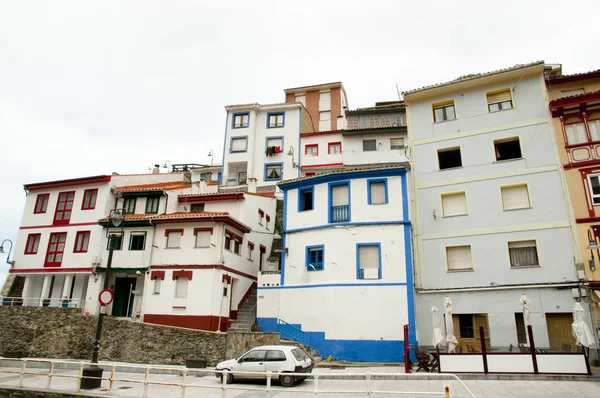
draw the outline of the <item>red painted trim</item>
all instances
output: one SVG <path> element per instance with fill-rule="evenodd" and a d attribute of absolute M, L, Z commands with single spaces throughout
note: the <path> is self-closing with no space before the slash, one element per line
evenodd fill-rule
<path fill-rule="evenodd" d="M 331 146 L 339 144 L 340 146 L 340 155 L 342 152 L 342 142 L 340 141 L 336 142 L 329 142 L 328 145 L 328 154 L 331 154 Z"/>
<path fill-rule="evenodd" d="M 339 163 L 321 164 L 313 165 L 309 165 L 301 166 L 302 169 L 311 168 L 327 167 L 338 166 L 343 166 L 343 163 L 341 162 Z"/>
<path fill-rule="evenodd" d="M 74 208 L 73 208 L 76 191 L 65 191 L 59 193 L 54 215 L 53 218 L 53 225 L 64 225 L 69 224 Z M 66 212 L 70 212 L 68 220 L 63 218 Z M 57 220 L 56 218 L 59 213 L 62 213 L 62 220 Z M 73 200 L 68 200 L 69 194 L 73 194 Z M 59 207 L 62 202 L 64 205 L 62 210 L 59 210 Z M 71 203 L 71 209 L 66 208 L 68 203 Z M 64 195 L 65 200 L 61 200 L 61 195 Z"/>
<path fill-rule="evenodd" d="M 46 225 L 26 226 L 22 226 L 18 228 L 21 230 L 29 229 L 50 228 L 54 228 L 73 227 L 82 226 L 99 225 L 99 223 L 97 222 L 88 222 L 84 223 L 77 223 L 61 225 Z"/>
<path fill-rule="evenodd" d="M 305 155 L 308 155 L 308 149 L 314 147 L 316 147 L 317 148 L 316 155 L 310 155 L 313 156 L 318 156 L 319 148 L 318 149 L 318 144 L 306 144 L 305 147 Z"/>
<path fill-rule="evenodd" d="M 165 271 L 152 271 L 151 274 L 151 280 L 156 280 L 154 279 L 158 278 L 162 280 L 165 280 Z"/>
<path fill-rule="evenodd" d="M 226 282 L 229 284 L 231 284 L 231 281 L 232 277 L 230 275 L 224 274 L 222 276 L 222 282 L 228 281 Z"/>
<path fill-rule="evenodd" d="M 248 245 L 251 249 L 252 251 L 254 248 L 254 243 L 250 241 L 248 241 Z"/>
<path fill-rule="evenodd" d="M 182 271 L 173 271 L 172 278 L 173 282 L 174 281 L 179 277 L 186 278 L 192 281 L 193 271 L 186 271 L 180 270 Z"/>
<path fill-rule="evenodd" d="M 259 245 L 260 251 L 260 252 L 265 253 L 266 253 L 266 246 L 265 246 L 261 244 Z"/>
<path fill-rule="evenodd" d="M 178 196 L 178 203 L 199 202 L 219 201 L 224 200 L 245 200 L 244 193 L 231 193 L 229 194 L 207 195 L 181 196 Z"/>
<path fill-rule="evenodd" d="M 587 223 L 600 222 L 600 217 L 589 217 L 587 218 L 578 218 L 576 219 L 576 223 L 580 224 L 581 223 Z"/>
<path fill-rule="evenodd" d="M 180 232 L 183 237 L 184 233 L 184 229 L 182 228 L 180 229 L 165 229 L 165 233 L 164 236 L 167 237 L 168 237 L 169 233 L 174 232 Z"/>
<path fill-rule="evenodd" d="M 258 211 L 258 213 L 262 216 L 264 216 L 264 211 L 263 210 L 259 208 Z"/>
<path fill-rule="evenodd" d="M 29 234 L 27 239 L 25 248 L 24 255 L 36 255 L 39 249 L 39 245 L 41 238 L 41 234 L 39 233 L 35 233 L 33 234 Z M 29 252 L 28 253 L 27 249 L 30 245 L 30 243 L 32 239 L 37 239 L 37 249 L 36 247 L 34 252 L 33 250 Z"/>
<path fill-rule="evenodd" d="M 63 259 L 66 245 L 67 237 L 67 232 L 54 232 L 56 233 L 51 233 L 48 242 L 47 250 L 44 259 L 44 267 L 60 267 Z M 48 254 L 54 254 L 56 260 L 56 256 L 60 254 L 61 256 L 60 261 L 48 261 Z M 63 244 L 63 250 L 59 250 L 58 247 L 61 243 Z M 50 248 L 53 244 L 55 246 L 55 250 L 51 251 Z M 56 240 L 54 243 L 51 239 L 56 235 Z M 64 236 L 64 241 L 62 242 L 61 241 L 62 236 Z"/>
<path fill-rule="evenodd" d="M 49 200 L 49 194 L 38 194 L 36 198 L 36 201 L 33 214 L 42 214 L 46 213 Z M 35 211 L 37 210 L 40 199 L 44 202 L 41 210 L 39 211 Z"/>
<path fill-rule="evenodd" d="M 175 305 L 171 308 L 178 309 L 184 309 L 187 307 L 185 306 L 175 306 Z"/>
<path fill-rule="evenodd" d="M 45 183 L 33 184 L 29 184 L 24 186 L 28 191 L 36 190 L 53 188 L 70 186 L 81 185 L 85 185 L 89 184 L 111 182 L 111 176 L 101 176 L 103 177 L 87 178 L 77 179 Z"/>
<path fill-rule="evenodd" d="M 593 71 L 579 74 L 562 76 L 559 76 L 546 80 L 546 83 L 551 86 L 572 82 L 576 82 L 579 81 L 588 80 L 600 77 L 600 70 L 596 70 L 598 71 Z"/>
<path fill-rule="evenodd" d="M 576 105 L 581 103 L 593 101 L 600 100 L 600 92 L 593 92 L 595 93 L 586 94 L 574 97 L 570 97 L 558 99 L 550 102 L 550 109 L 553 110 L 567 106 L 572 105 Z"/>
<path fill-rule="evenodd" d="M 20 269 L 9 269 L 9 273 L 13 273 L 17 274 L 24 273 L 69 273 L 92 272 L 94 268 L 42 268 Z"/>
<path fill-rule="evenodd" d="M 98 196 L 98 189 L 96 188 L 94 189 L 89 189 L 84 191 L 84 193 L 82 201 L 81 210 L 90 210 L 95 209 L 96 204 Z M 95 196 L 93 202 L 93 206 L 90 198 L 90 204 L 89 202 L 87 207 L 85 207 L 86 196 L 89 194 L 90 196 L 95 193 Z"/>
<path fill-rule="evenodd" d="M 266 219 L 267 223 L 270 222 L 270 215 L 266 214 Z"/>
<path fill-rule="evenodd" d="M 596 165 L 600 165 L 600 160 L 592 160 L 590 161 L 580 162 L 569 164 L 564 164 L 563 167 L 565 170 L 576 169 L 583 167 L 593 166 Z"/>
<path fill-rule="evenodd" d="M 211 331 L 217 331 L 219 323 L 219 317 L 211 315 L 182 315 L 160 314 L 144 314 L 144 322 L 147 323 L 178 327 L 198 330 Z M 225 331 L 229 325 L 229 318 L 225 316 L 221 316 L 221 331 Z"/>
<path fill-rule="evenodd" d="M 91 231 L 77 231 L 76 236 L 76 237 L 73 248 L 73 253 L 87 253 L 88 250 L 91 237 Z M 87 245 L 84 250 L 76 250 L 77 246 L 78 240 L 80 236 L 84 235 L 87 234 L 88 236 L 88 240 Z"/>
<path fill-rule="evenodd" d="M 196 236 L 198 232 L 207 231 L 209 231 L 212 236 L 213 234 L 213 228 L 211 227 L 206 228 L 206 227 L 204 228 L 194 228 L 193 233 L 194 236 Z"/>
<path fill-rule="evenodd" d="M 316 176 L 316 173 L 314 172 L 306 172 L 305 175 L 305 177 L 309 177 Z"/>
<path fill-rule="evenodd" d="M 192 218 L 170 219 L 151 219 L 153 224 L 181 223 L 187 223 L 192 222 L 196 223 L 207 222 L 222 222 L 245 233 L 247 233 L 251 231 L 249 227 L 245 226 L 236 220 L 230 217 L 224 216 L 216 216 L 210 218 L 206 217 L 198 218 Z"/>
<path fill-rule="evenodd" d="M 204 265 L 153 265 L 149 268 L 154 269 L 216 269 L 226 271 L 234 274 L 239 275 L 252 280 L 257 281 L 257 277 L 235 269 L 225 266 L 221 264 L 208 264 Z"/>
<path fill-rule="evenodd" d="M 305 133 L 301 133 L 300 136 L 302 137 L 306 137 L 319 136 L 326 135 L 341 134 L 341 130 L 335 130 L 333 131 L 315 132 Z"/>

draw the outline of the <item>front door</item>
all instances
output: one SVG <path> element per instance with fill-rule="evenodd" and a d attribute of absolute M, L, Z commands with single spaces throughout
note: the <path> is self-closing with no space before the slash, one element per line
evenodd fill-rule
<path fill-rule="evenodd" d="M 558 350 L 563 350 L 563 345 L 565 351 L 575 351 L 576 347 L 576 343 L 572 334 L 571 327 L 573 320 L 572 313 L 546 313 L 546 319 L 550 348 Z"/>
<path fill-rule="evenodd" d="M 132 293 L 135 288 L 136 282 L 136 278 L 117 277 L 115 281 L 115 285 L 114 300 L 112 308 L 112 315 L 116 317 L 126 317 L 130 316 L 133 304 L 133 299 L 134 297 Z"/>

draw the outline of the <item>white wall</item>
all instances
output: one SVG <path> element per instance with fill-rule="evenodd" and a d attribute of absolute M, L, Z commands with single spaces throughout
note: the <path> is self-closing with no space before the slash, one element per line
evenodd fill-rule
<path fill-rule="evenodd" d="M 342 154 L 345 148 L 344 147 L 343 138 L 340 132 L 337 134 L 309 134 L 301 137 L 301 149 L 300 151 L 301 163 L 303 167 L 318 165 L 323 165 L 339 163 L 343 163 Z M 342 153 L 336 154 L 333 153 L 329 154 L 329 143 L 335 143 L 338 142 L 342 143 L 341 146 Z M 307 145 L 314 145 L 318 145 L 318 156 L 305 155 L 306 151 L 305 149 Z M 314 171 L 308 168 L 304 172 L 309 172 Z"/>
<path fill-rule="evenodd" d="M 390 138 L 404 138 L 404 146 L 408 146 L 407 133 L 398 133 L 396 134 L 373 134 L 354 136 L 345 135 L 343 145 L 344 145 L 343 158 L 344 165 L 378 164 L 383 163 L 391 163 L 408 162 L 409 160 L 404 149 L 400 150 L 390 150 Z M 377 151 L 363 151 L 363 140 L 373 140 L 374 138 L 377 142 Z"/>

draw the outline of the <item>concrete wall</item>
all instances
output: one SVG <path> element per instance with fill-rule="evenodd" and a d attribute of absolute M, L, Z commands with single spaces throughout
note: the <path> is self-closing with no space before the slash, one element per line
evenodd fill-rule
<path fill-rule="evenodd" d="M 301 138 L 301 145 L 300 156 L 302 167 L 307 168 L 302 171 L 309 172 L 314 171 L 308 166 L 323 165 L 327 165 L 339 163 L 342 163 L 342 153 L 337 154 L 331 153 L 330 155 L 328 144 L 331 143 L 341 142 L 344 140 L 340 132 L 336 134 L 314 134 L 306 135 Z M 306 155 L 306 145 L 318 145 L 318 155 L 316 156 Z M 345 150 L 343 142 L 341 148 L 342 152 Z"/>

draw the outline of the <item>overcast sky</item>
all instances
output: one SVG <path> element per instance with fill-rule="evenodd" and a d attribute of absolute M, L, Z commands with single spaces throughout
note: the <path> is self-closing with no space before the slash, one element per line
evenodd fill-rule
<path fill-rule="evenodd" d="M 453 79 L 463 74 L 483 72 L 539 60 L 563 64 L 564 74 L 600 69 L 600 1 L 480 1 L 351 1 L 149 1 L 0 1 L 0 156 L 3 168 L 0 216 L 0 240 L 16 238 L 25 199 L 23 183 L 102 174 L 147 172 L 154 163 L 209 162 L 208 149 L 214 149 L 216 163 L 221 163 L 226 105 L 252 102 L 267 103 L 284 102 L 283 88 L 337 81 L 345 84 L 351 109 L 397 98 L 396 83 L 401 91 Z M 8 269 L 5 255 L 0 255 L 0 284 Z"/>

